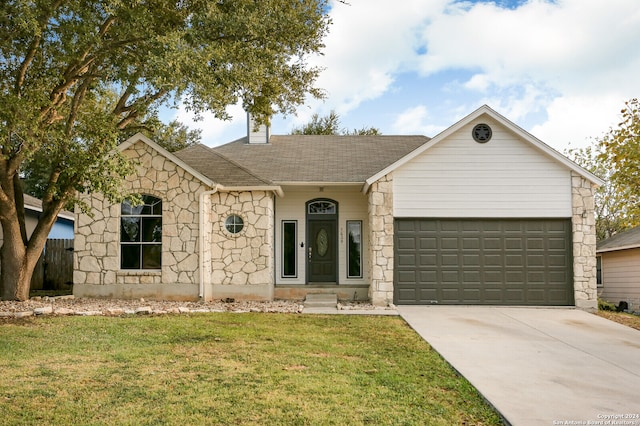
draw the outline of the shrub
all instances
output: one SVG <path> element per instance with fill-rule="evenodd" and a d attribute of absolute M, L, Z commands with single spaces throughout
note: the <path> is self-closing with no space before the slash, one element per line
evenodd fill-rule
<path fill-rule="evenodd" d="M 598 299 L 598 309 L 602 311 L 616 311 L 616 307 L 615 304 L 606 301 L 601 299 Z"/>

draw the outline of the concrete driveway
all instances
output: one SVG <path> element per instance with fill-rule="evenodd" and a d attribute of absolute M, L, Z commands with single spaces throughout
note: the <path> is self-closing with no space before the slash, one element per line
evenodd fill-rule
<path fill-rule="evenodd" d="M 415 330 L 461 374 L 470 381 L 501 414 L 507 422 L 513 425 L 619 424 L 640 426 L 640 331 L 635 330 L 579 310 L 558 308 L 406 306 L 399 306 L 398 311 L 411 327 Z"/>

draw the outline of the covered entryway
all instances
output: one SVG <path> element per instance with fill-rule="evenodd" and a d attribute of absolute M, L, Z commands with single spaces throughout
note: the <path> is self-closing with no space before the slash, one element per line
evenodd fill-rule
<path fill-rule="evenodd" d="M 394 304 L 467 304 L 490 305 L 573 305 L 574 301 L 572 262 L 571 219 L 403 219 L 395 219 Z"/>

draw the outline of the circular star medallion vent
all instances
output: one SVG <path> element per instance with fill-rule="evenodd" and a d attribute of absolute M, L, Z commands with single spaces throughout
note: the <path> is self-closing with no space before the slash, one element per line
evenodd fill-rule
<path fill-rule="evenodd" d="M 489 125 L 485 124 L 478 124 L 473 128 L 472 135 L 474 140 L 479 143 L 486 143 L 491 139 L 492 135 L 492 131 Z"/>

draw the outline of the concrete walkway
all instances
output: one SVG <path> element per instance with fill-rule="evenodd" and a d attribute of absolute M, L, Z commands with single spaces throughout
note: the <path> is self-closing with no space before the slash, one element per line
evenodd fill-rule
<path fill-rule="evenodd" d="M 589 313 L 574 309 L 528 308 L 416 306 L 399 306 L 397 312 L 461 374 L 471 382 L 502 415 L 506 422 L 515 425 L 563 425 L 567 424 L 640 425 L 640 332 Z"/>

